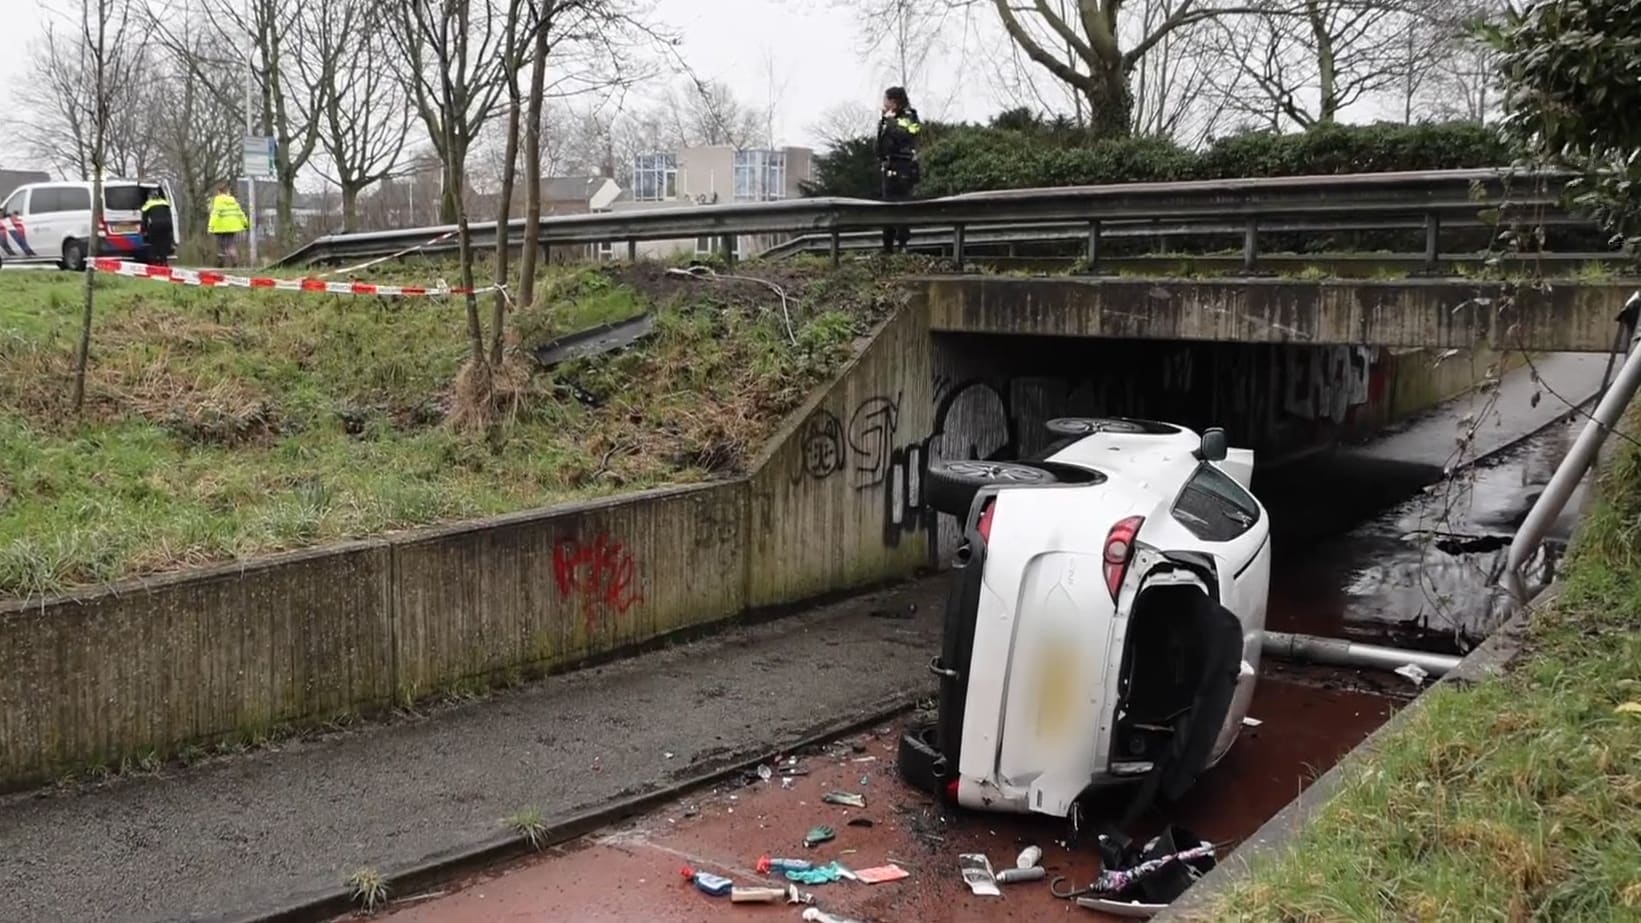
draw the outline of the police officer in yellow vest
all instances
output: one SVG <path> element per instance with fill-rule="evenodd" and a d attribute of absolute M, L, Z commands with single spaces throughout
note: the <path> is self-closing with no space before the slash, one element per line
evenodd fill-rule
<path fill-rule="evenodd" d="M 224 183 L 219 188 L 218 194 L 213 198 L 208 226 L 209 233 L 213 235 L 217 243 L 217 261 L 219 267 L 238 263 L 238 236 L 250 229 L 249 219 L 232 193 L 229 184 Z"/>

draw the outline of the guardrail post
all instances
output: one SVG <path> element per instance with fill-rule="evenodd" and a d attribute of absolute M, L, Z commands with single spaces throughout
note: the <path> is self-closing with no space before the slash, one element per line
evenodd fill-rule
<path fill-rule="evenodd" d="M 627 240 L 627 258 L 629 263 L 636 263 L 638 260 L 638 243 L 635 238 Z"/>
<path fill-rule="evenodd" d="M 958 224 L 953 227 L 953 260 L 957 269 L 961 270 L 964 264 L 965 248 L 965 225 Z"/>
<path fill-rule="evenodd" d="M 736 241 L 736 235 L 732 233 L 724 233 L 721 238 L 721 252 L 726 266 L 733 267 L 736 263 L 735 253 Z"/>
<path fill-rule="evenodd" d="M 839 230 L 833 230 L 830 234 L 829 245 L 830 265 L 835 268 L 839 266 L 841 262 L 841 236 Z"/>
<path fill-rule="evenodd" d="M 1246 222 L 1244 229 L 1243 256 L 1243 270 L 1250 273 L 1255 267 L 1257 259 L 1257 218 L 1249 217 Z"/>
<path fill-rule="evenodd" d="M 1440 218 L 1437 213 L 1432 212 L 1425 214 L 1425 252 L 1424 257 L 1425 269 L 1430 272 L 1434 272 L 1438 266 L 1439 250 Z"/>
<path fill-rule="evenodd" d="M 1095 272 L 1098 265 L 1100 253 L 1100 222 L 1097 218 L 1088 222 L 1088 230 L 1086 254 L 1086 264 L 1089 272 Z"/>

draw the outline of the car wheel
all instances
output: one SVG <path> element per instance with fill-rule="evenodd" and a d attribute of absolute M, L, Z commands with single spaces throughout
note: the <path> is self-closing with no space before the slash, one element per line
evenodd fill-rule
<path fill-rule="evenodd" d="M 62 267 L 66 270 L 75 272 L 84 271 L 86 262 L 84 245 L 79 241 L 71 239 L 64 242 L 62 248 Z"/>
<path fill-rule="evenodd" d="M 934 721 L 910 724 L 902 733 L 897 754 L 897 769 L 903 780 L 914 788 L 932 795 L 939 796 L 943 794 L 941 789 L 948 772 L 948 766 L 945 758 L 935 747 L 937 729 Z"/>
<path fill-rule="evenodd" d="M 928 468 L 924 483 L 924 494 L 930 507 L 937 511 L 960 517 L 967 517 L 977 492 L 983 488 L 1002 485 L 1034 486 L 1058 483 L 1056 477 L 1044 469 L 1014 462 L 973 460 L 935 463 Z"/>
<path fill-rule="evenodd" d="M 1047 428 L 1053 434 L 1063 436 L 1086 436 L 1104 433 L 1131 435 L 1167 435 L 1180 432 L 1179 428 L 1168 424 L 1123 418 L 1059 418 L 1048 421 Z"/>

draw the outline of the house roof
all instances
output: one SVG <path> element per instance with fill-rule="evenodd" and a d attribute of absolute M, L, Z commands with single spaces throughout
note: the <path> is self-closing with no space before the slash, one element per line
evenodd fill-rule
<path fill-rule="evenodd" d="M 50 181 L 50 175 L 44 171 L 14 170 L 0 169 L 0 199 L 8 195 L 20 186 L 25 184 Z"/>
<path fill-rule="evenodd" d="M 562 177 L 545 177 L 541 179 L 542 197 L 547 200 L 570 200 L 587 201 L 608 181 L 608 177 L 596 176 L 564 176 Z"/>

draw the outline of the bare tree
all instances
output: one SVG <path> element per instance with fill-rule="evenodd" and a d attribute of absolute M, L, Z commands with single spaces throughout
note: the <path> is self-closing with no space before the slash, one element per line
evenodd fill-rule
<path fill-rule="evenodd" d="M 1171 138 L 1187 146 L 1197 146 L 1215 133 L 1225 112 L 1224 100 L 1210 92 L 1214 71 L 1224 65 L 1217 59 L 1205 53 L 1197 34 L 1216 24 L 1200 23 L 1166 32 L 1135 66 L 1130 77 L 1134 100 L 1132 129 L 1138 134 Z M 1137 34 L 1143 36 L 1157 31 L 1193 0 L 1143 0 L 1138 12 Z"/>
<path fill-rule="evenodd" d="M 79 28 L 66 34 L 48 23 L 44 37 L 29 46 L 27 72 L 32 76 L 18 85 L 17 115 L 0 120 L 19 143 L 23 151 L 70 176 L 89 177 L 92 171 L 93 111 L 86 103 L 85 88 L 96 81 L 97 54 Z M 106 121 L 101 127 L 101 155 L 104 166 L 115 175 L 138 175 L 149 167 L 155 154 L 147 114 L 156 92 L 154 66 L 144 48 L 121 49 L 122 82 L 103 91 L 110 97 Z"/>
<path fill-rule="evenodd" d="M 328 177 L 340 189 L 343 227 L 349 231 L 358 228 L 358 199 L 363 190 L 392 174 L 402 153 L 413 116 L 399 85 L 388 65 L 389 42 L 384 33 L 389 23 L 386 8 L 377 0 L 334 0 L 312 6 L 298 24 L 304 35 L 296 61 L 304 86 L 324 89 L 315 96 L 318 144 L 328 159 Z"/>
<path fill-rule="evenodd" d="M 741 103 L 727 84 L 690 77 L 679 89 L 668 96 L 663 111 L 671 114 L 675 122 L 674 133 L 684 146 L 730 146 L 738 148 L 751 147 L 765 132 L 765 116 L 759 109 Z"/>
<path fill-rule="evenodd" d="M 1428 59 L 1429 35 L 1418 0 L 1270 0 L 1254 14 L 1232 23 L 1220 23 L 1211 42 L 1221 65 L 1212 81 L 1229 108 L 1258 118 L 1274 129 L 1294 125 L 1302 128 L 1336 121 L 1342 110 L 1360 100 L 1414 81 Z"/>
<path fill-rule="evenodd" d="M 865 102 L 847 101 L 833 105 L 822 111 L 819 119 L 809 129 L 829 145 L 837 145 L 843 142 L 871 134 L 878 119 L 878 112 Z"/>
<path fill-rule="evenodd" d="M 243 128 L 235 109 L 223 106 L 205 85 L 191 77 L 188 65 L 178 61 L 163 47 L 155 54 L 162 70 L 159 86 L 164 102 L 145 111 L 154 137 L 160 169 L 174 181 L 178 214 L 200 214 L 217 185 L 235 179 L 242 165 L 240 139 Z M 202 61 L 207 58 L 203 40 L 184 23 L 181 46 Z M 219 82 L 231 79 L 228 75 L 218 75 Z"/>
<path fill-rule="evenodd" d="M 122 89 L 140 77 L 136 69 L 139 61 L 127 36 L 129 25 L 129 0 L 80 0 L 79 44 L 82 54 L 79 60 L 85 80 L 78 97 L 88 105 L 88 163 L 92 186 L 91 231 L 86 254 L 88 260 L 96 257 L 100 248 L 103 213 L 103 184 L 106 166 L 107 140 Z M 72 398 L 74 412 L 78 414 L 83 406 L 93 317 L 97 274 L 88 261 L 85 272 L 83 314 L 76 359 Z"/>
<path fill-rule="evenodd" d="M 963 3 L 947 0 L 834 0 L 834 4 L 852 7 L 861 30 L 861 50 L 866 58 L 883 66 L 888 76 L 903 87 L 921 83 L 930 55 L 941 47 L 943 34 Z"/>
<path fill-rule="evenodd" d="M 1411 77 L 1415 69 L 1410 59 L 1408 90 L 1408 122 L 1415 110 L 1431 118 L 1485 122 L 1496 115 L 1501 97 L 1496 90 L 1499 72 L 1496 50 L 1476 35 L 1477 28 L 1503 20 L 1507 4 L 1498 0 L 1462 0 L 1445 6 L 1430 18 L 1429 26 L 1434 32 L 1427 57 L 1418 63 L 1419 79 L 1415 82 Z"/>

